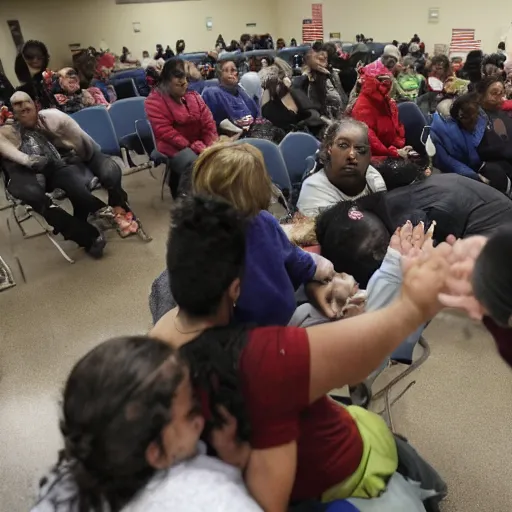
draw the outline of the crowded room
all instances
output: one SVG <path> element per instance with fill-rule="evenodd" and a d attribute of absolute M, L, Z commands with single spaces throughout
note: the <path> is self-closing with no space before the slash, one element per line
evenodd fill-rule
<path fill-rule="evenodd" d="M 67 0 L 3 0 L 0 15 L 0 512 L 509 512 L 512 508 L 512 445 L 507 438 L 512 414 L 512 247 L 512 23 L 512 7 L 494 0 L 477 12 L 443 0 L 434 7 L 416 4 L 397 9 L 375 0 L 357 4 L 332 0 L 261 0 L 256 4 L 219 0 Z"/>

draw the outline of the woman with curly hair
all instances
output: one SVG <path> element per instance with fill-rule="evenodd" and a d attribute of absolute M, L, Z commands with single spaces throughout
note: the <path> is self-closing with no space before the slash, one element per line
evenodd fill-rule
<path fill-rule="evenodd" d="M 341 201 L 352 200 L 377 192 L 386 190 L 386 186 L 379 172 L 370 165 L 371 156 L 368 129 L 365 124 L 350 118 L 343 118 L 330 126 L 325 134 L 320 153 L 320 161 L 323 166 L 316 169 L 303 183 L 297 205 L 300 212 L 307 216 L 316 216 L 323 210 Z"/>

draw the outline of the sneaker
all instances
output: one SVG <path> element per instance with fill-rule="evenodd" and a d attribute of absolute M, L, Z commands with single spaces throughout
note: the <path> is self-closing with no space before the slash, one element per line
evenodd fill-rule
<path fill-rule="evenodd" d="M 117 228 L 117 224 L 115 220 L 115 213 L 111 206 L 106 206 L 93 213 L 89 214 L 87 221 L 101 232 L 113 228 Z"/>
<path fill-rule="evenodd" d="M 86 250 L 86 251 L 89 255 L 95 259 L 99 259 L 102 258 L 104 249 L 106 245 L 106 241 L 103 235 L 99 235 L 94 241 L 90 247 L 90 248 Z"/>

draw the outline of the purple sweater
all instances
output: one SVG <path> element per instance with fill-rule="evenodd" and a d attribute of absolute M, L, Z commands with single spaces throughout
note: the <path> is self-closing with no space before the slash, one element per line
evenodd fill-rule
<path fill-rule="evenodd" d="M 273 325 L 287 325 L 296 308 L 295 291 L 299 286 L 312 280 L 316 270 L 316 265 L 310 255 L 290 242 L 276 219 L 268 212 L 262 210 L 251 222 L 247 231 L 246 240 L 246 256 L 245 269 L 242 281 L 241 294 L 237 302 L 235 310 L 235 317 L 239 322 L 256 324 L 260 326 Z"/>

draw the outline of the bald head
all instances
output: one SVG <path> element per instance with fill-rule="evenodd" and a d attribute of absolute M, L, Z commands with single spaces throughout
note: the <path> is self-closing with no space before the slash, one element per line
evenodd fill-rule
<path fill-rule="evenodd" d="M 15 120 L 19 122 L 24 127 L 29 128 L 33 128 L 36 126 L 38 118 L 37 111 L 35 104 L 31 97 L 26 92 L 18 91 L 11 96 L 10 100 L 12 107 Z"/>

